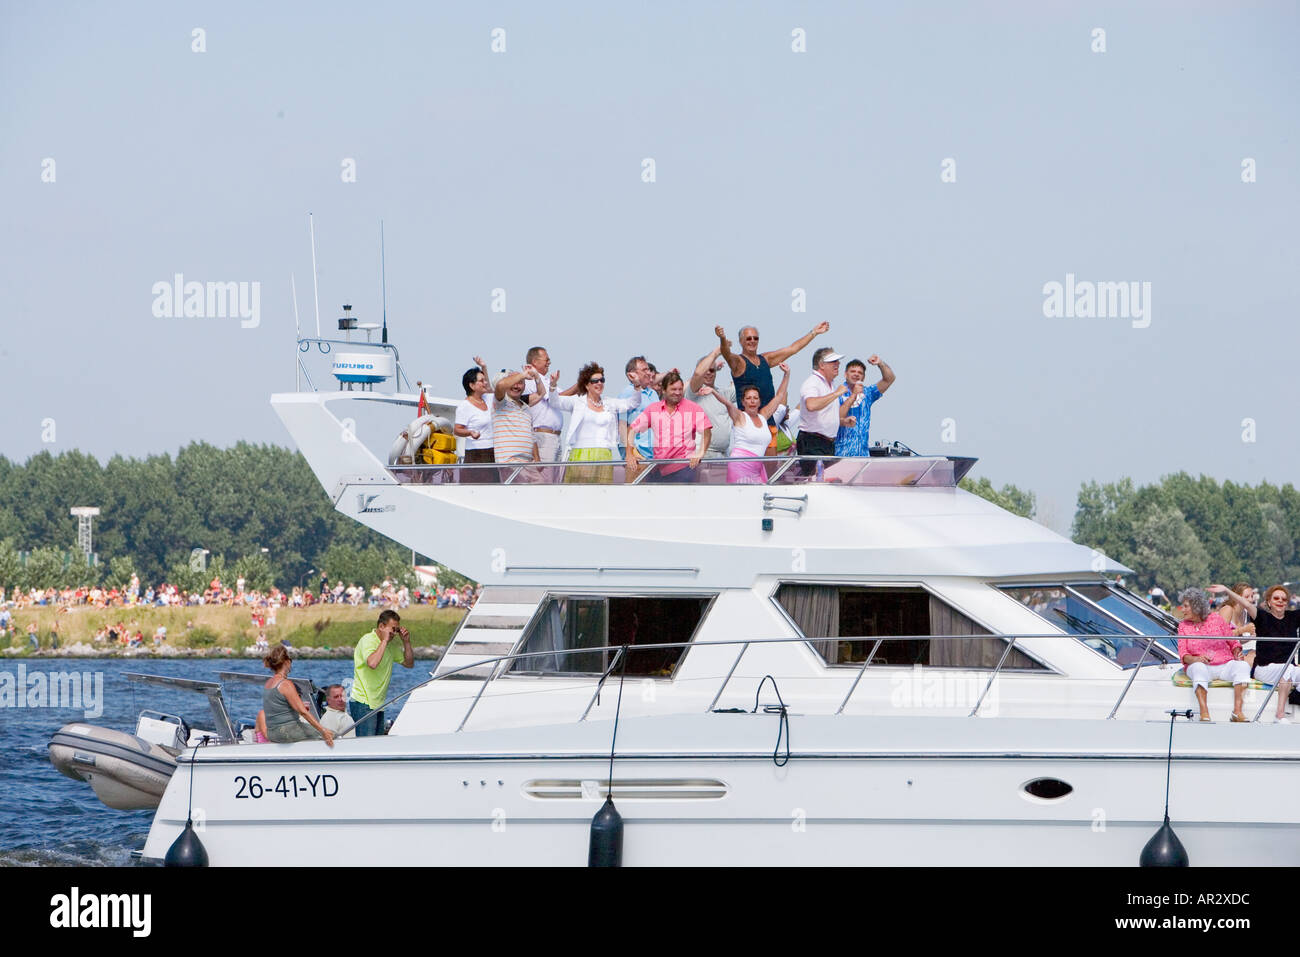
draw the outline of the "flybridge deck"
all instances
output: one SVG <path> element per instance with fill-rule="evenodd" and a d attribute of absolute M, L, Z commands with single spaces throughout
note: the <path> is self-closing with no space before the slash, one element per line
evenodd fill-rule
<path fill-rule="evenodd" d="M 968 457 L 897 454 L 860 457 L 737 459 L 748 465 L 764 461 L 766 476 L 762 484 L 729 483 L 727 459 L 704 459 L 695 481 L 649 492 L 665 467 L 683 462 L 652 461 L 630 476 L 623 462 L 406 465 L 376 454 L 358 434 L 386 443 L 392 418 L 410 413 L 419 396 L 361 392 L 275 394 L 271 403 L 337 509 L 357 521 L 484 584 L 594 585 L 617 573 L 629 587 L 751 587 L 756 576 L 776 573 L 795 564 L 811 576 L 970 576 L 992 578 L 1035 572 L 1052 575 L 1125 569 L 1107 560 L 1099 570 L 1092 551 L 957 487 L 976 460 Z M 446 398 L 428 402 L 431 414 L 445 419 L 453 407 Z"/>

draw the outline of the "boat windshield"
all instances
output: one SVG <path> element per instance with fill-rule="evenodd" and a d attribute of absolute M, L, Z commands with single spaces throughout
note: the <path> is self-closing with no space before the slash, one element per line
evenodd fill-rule
<path fill-rule="evenodd" d="M 1158 664 L 1174 660 L 1171 630 L 1154 614 L 1148 614 L 1103 582 L 1087 583 L 1022 585 L 1002 586 L 1001 590 L 1029 608 L 1043 619 L 1077 637 L 1088 647 L 1122 668 L 1134 667 L 1141 661 L 1145 664 Z M 1158 640 L 1143 660 L 1143 654 L 1148 638 L 1155 636 Z"/>

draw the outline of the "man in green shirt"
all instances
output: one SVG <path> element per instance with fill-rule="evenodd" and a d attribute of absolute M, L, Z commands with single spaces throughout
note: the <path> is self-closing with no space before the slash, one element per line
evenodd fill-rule
<path fill-rule="evenodd" d="M 408 631 L 400 625 L 400 617 L 397 612 L 390 609 L 381 612 L 375 629 L 360 638 L 354 651 L 354 680 L 348 705 L 349 716 L 355 722 L 385 703 L 394 663 L 400 662 L 406 669 L 414 666 L 413 652 Z M 380 735 L 384 733 L 384 712 L 379 711 L 363 723 L 356 724 L 355 732 L 357 737 Z M 403 646 L 400 654 L 393 640 L 394 636 L 400 637 Z"/>

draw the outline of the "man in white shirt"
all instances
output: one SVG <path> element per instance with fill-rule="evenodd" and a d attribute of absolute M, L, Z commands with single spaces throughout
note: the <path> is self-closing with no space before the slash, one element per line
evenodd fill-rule
<path fill-rule="evenodd" d="M 345 690 L 341 684 L 333 684 L 326 687 L 327 706 L 320 719 L 321 726 L 333 732 L 336 736 L 340 736 L 340 731 L 345 727 L 351 726 L 353 722 L 348 712 Z M 350 730 L 341 737 L 355 737 L 355 730 Z"/>
<path fill-rule="evenodd" d="M 735 386 L 729 375 L 718 379 L 716 373 L 727 365 L 720 357 L 720 346 L 699 360 L 690 378 L 685 391 L 686 398 L 699 403 L 704 408 L 712 423 L 710 443 L 705 458 L 725 457 L 729 451 L 731 436 L 731 419 L 727 409 L 719 402 L 700 403 L 699 388 L 706 385 L 729 400 L 734 405 L 736 401 Z"/>
<path fill-rule="evenodd" d="M 833 456 L 836 436 L 840 427 L 839 398 L 850 390 L 843 382 L 837 387 L 833 384 L 839 373 L 839 364 L 843 357 L 828 346 L 816 350 L 813 357 L 814 372 L 801 386 L 799 403 L 800 427 L 796 441 L 796 453 L 801 456 Z M 799 463 L 800 473 L 806 476 L 813 473 L 817 463 L 804 461 Z"/>
<path fill-rule="evenodd" d="M 540 346 L 533 346 L 526 354 L 525 368 L 530 366 L 538 372 L 537 380 L 529 378 L 524 385 L 524 401 L 529 404 L 534 436 L 539 454 L 539 463 L 559 462 L 563 418 L 560 411 L 552 406 L 551 401 L 558 380 L 559 372 L 550 373 L 550 359 L 547 350 Z M 559 482 L 563 468 L 544 468 L 539 470 L 540 474 L 539 481 L 546 483 Z"/>
<path fill-rule="evenodd" d="M 721 378 L 717 377 L 720 369 L 728 368 L 722 357 L 722 345 L 694 364 L 695 368 L 686 387 L 686 397 L 701 406 L 714 426 L 711 430 L 705 455 L 705 459 L 723 459 L 731 450 L 731 414 L 721 402 L 700 402 L 699 393 L 700 386 L 706 386 L 725 397 L 731 404 L 736 404 L 736 385 L 729 372 Z M 714 465 L 715 472 L 707 472 L 708 465 L 699 469 L 699 479 L 708 484 L 722 484 L 727 473 L 723 464 Z"/>

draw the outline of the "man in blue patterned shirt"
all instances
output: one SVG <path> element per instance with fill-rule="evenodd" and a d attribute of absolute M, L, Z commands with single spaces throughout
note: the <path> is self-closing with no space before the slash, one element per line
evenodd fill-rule
<path fill-rule="evenodd" d="M 846 383 L 850 388 L 850 392 L 840 397 L 840 425 L 835 442 L 835 455 L 840 456 L 869 456 L 869 431 L 871 407 L 893 383 L 896 377 L 891 368 L 876 355 L 872 355 L 866 362 L 879 368 L 882 377 L 878 383 L 864 388 L 865 364 L 859 359 L 850 360 L 846 368 Z"/>

